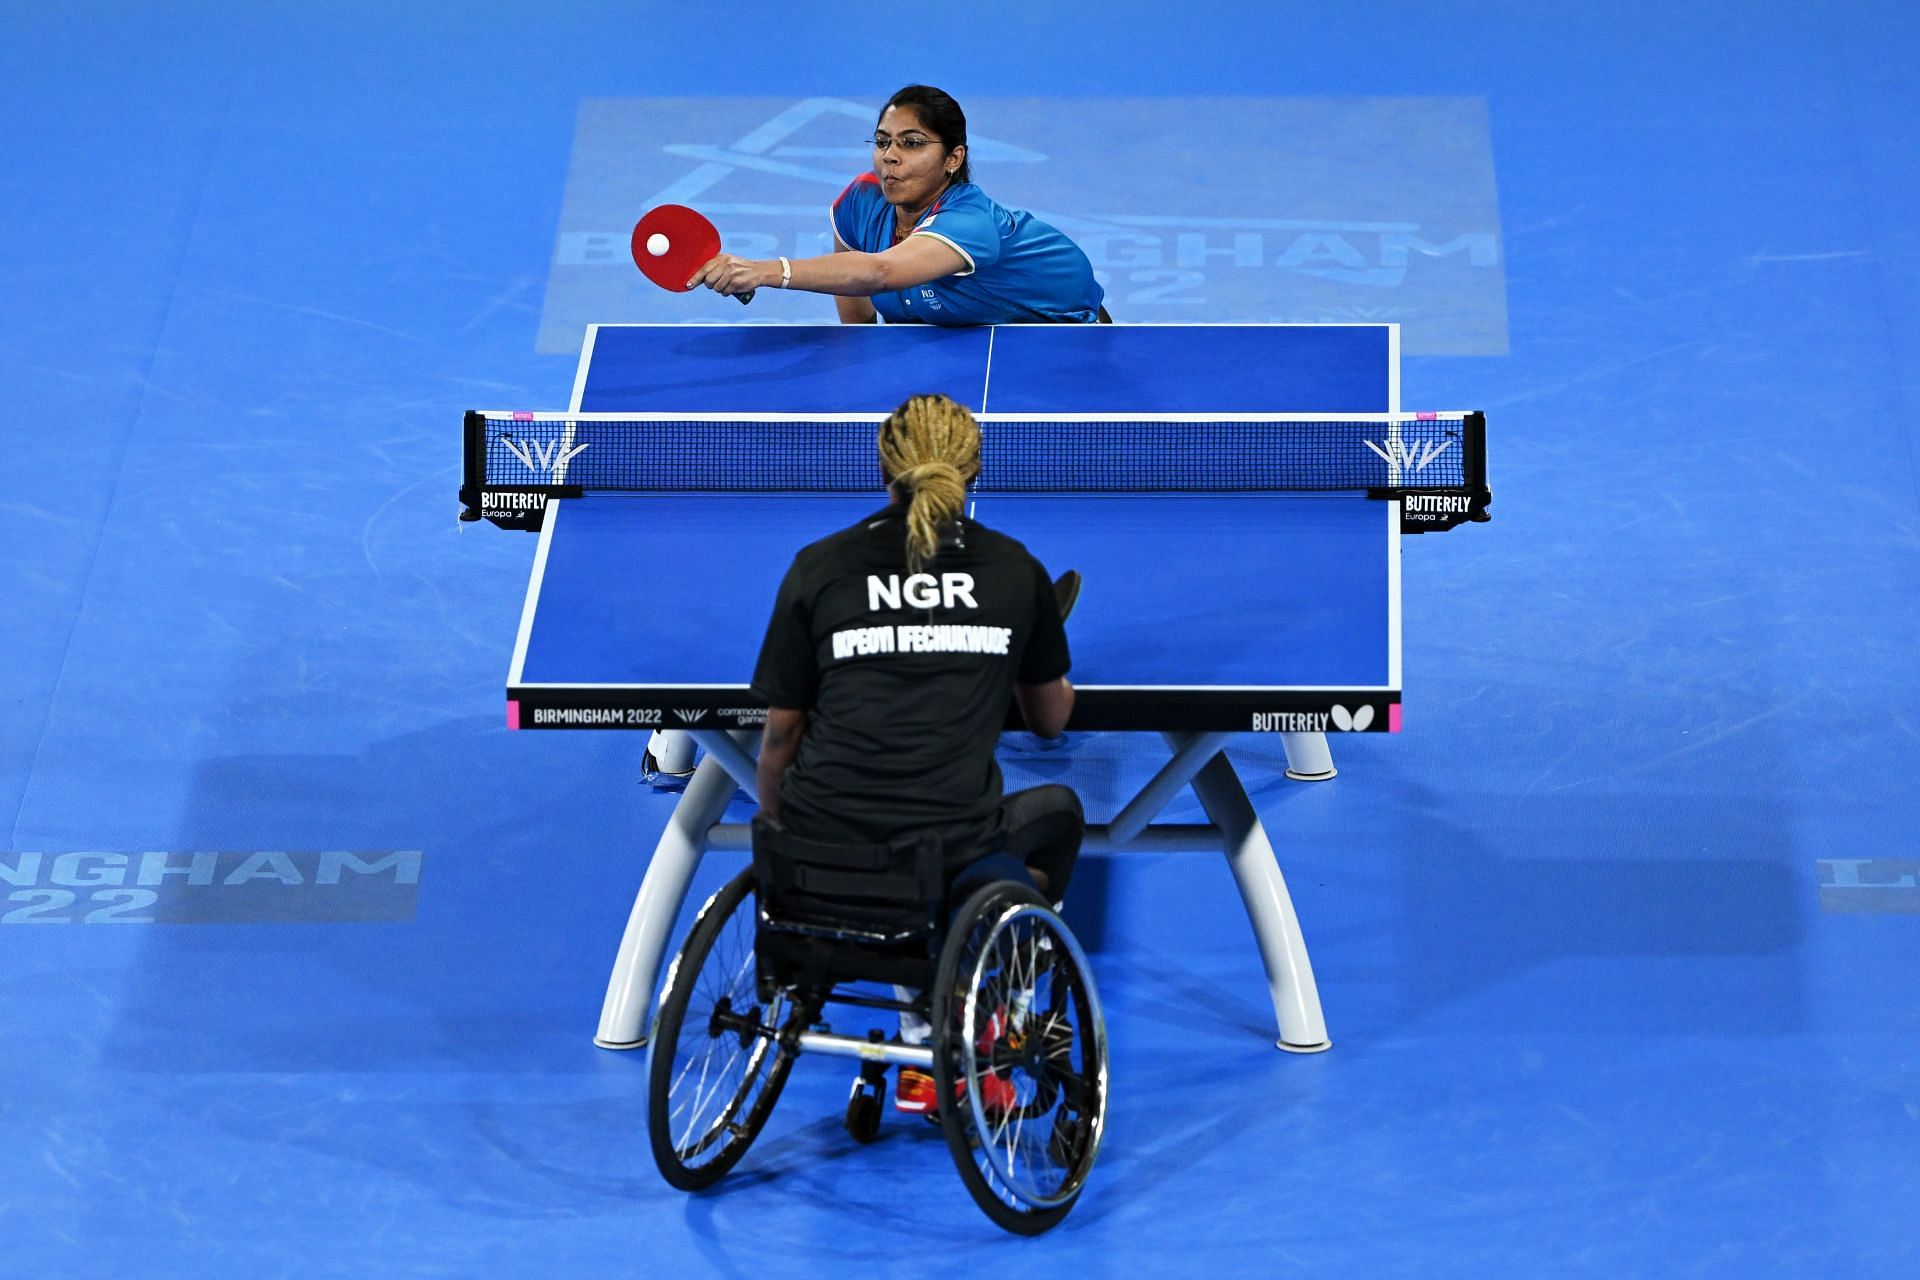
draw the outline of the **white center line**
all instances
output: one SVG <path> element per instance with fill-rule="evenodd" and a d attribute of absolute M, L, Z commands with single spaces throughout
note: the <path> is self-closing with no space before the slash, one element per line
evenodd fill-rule
<path fill-rule="evenodd" d="M 983 380 L 980 412 L 984 414 L 988 411 L 988 397 L 990 389 L 991 367 L 994 340 L 997 333 L 997 326 L 989 328 L 989 343 Z"/>

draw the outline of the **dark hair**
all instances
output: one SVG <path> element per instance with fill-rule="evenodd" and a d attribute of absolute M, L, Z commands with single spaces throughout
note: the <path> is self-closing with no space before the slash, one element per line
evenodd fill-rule
<path fill-rule="evenodd" d="M 965 115 L 957 101 L 944 91 L 931 86 L 915 84 L 906 86 L 895 92 L 882 109 L 881 116 L 889 109 L 899 106 L 912 107 L 924 125 L 938 137 L 948 152 L 954 147 L 967 144 L 967 128 Z M 951 180 L 954 184 L 971 182 L 970 159 L 963 159 L 961 166 L 952 174 Z"/>

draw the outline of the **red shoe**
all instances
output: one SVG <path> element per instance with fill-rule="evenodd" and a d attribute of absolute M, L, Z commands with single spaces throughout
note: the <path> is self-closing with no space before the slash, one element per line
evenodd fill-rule
<path fill-rule="evenodd" d="M 933 1076 L 928 1072 L 909 1066 L 902 1066 L 898 1072 L 895 1095 L 895 1106 L 898 1111 L 934 1117 L 937 1113 L 937 1090 Z"/>
<path fill-rule="evenodd" d="M 900 1112 L 919 1114 L 934 1120 L 938 1115 L 938 1098 L 935 1082 L 931 1074 L 914 1067 L 901 1067 L 896 1080 L 895 1107 Z M 1018 1106 L 1017 1090 L 1012 1082 L 997 1074 L 981 1076 L 981 1091 L 984 1110 L 991 1116 L 1003 1116 Z M 955 1102 L 963 1101 L 966 1096 L 966 1082 L 958 1079 L 955 1083 Z"/>

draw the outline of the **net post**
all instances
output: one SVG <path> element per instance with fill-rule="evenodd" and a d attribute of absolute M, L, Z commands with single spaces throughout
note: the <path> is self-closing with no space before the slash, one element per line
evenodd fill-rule
<path fill-rule="evenodd" d="M 1467 415 L 1464 422 L 1465 442 L 1465 455 L 1463 459 L 1463 483 L 1474 498 L 1469 518 L 1477 523 L 1491 520 L 1485 508 L 1490 505 L 1491 495 L 1487 482 L 1486 437 L 1486 417 L 1483 411 L 1474 411 Z"/>
<path fill-rule="evenodd" d="M 485 466 L 485 415 L 477 411 L 466 411 L 463 421 L 463 441 L 462 484 L 458 494 L 461 505 L 460 520 L 468 522 L 479 521 L 482 517 L 480 508 Z"/>

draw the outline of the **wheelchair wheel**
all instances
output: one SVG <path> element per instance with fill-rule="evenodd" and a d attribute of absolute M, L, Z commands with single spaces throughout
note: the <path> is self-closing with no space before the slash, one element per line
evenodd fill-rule
<path fill-rule="evenodd" d="M 692 1192 L 712 1185 L 736 1163 L 755 1139 L 781 1092 L 796 1056 L 778 1043 L 782 1026 L 792 1011 L 785 991 L 764 1002 L 759 995 L 755 961 L 756 893 L 751 868 L 728 882 L 703 906 L 686 941 L 671 966 L 650 1043 L 648 1125 L 651 1148 L 660 1172 L 674 1187 Z"/>
<path fill-rule="evenodd" d="M 1039 1234 L 1069 1213 L 1086 1181 L 1102 1137 L 1107 1081 L 1105 1032 L 1096 990 L 1083 952 L 1064 924 L 1037 893 L 1026 886 L 1003 882 L 980 889 L 960 908 L 940 955 L 934 991 L 935 1067 L 942 1128 L 955 1163 L 975 1202 L 1001 1227 L 1018 1234 Z"/>

